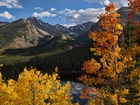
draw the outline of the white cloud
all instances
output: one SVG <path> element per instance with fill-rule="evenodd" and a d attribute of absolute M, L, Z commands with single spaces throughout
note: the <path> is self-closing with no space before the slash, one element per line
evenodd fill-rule
<path fill-rule="evenodd" d="M 8 8 L 23 8 L 22 5 L 21 6 L 18 2 L 18 0 L 1 0 L 0 2 L 0 6 L 4 6 Z"/>
<path fill-rule="evenodd" d="M 128 0 L 114 0 L 115 4 L 116 2 L 117 7 L 128 6 Z"/>
<path fill-rule="evenodd" d="M 102 5 L 103 7 L 103 8 L 91 8 L 76 10 L 72 10 L 67 8 L 58 12 L 63 18 L 60 19 L 63 21 L 70 21 L 74 24 L 80 24 L 88 21 L 97 22 L 98 20 L 98 18 L 100 14 L 105 12 L 104 8 L 104 4 L 105 5 L 107 5 L 112 2 L 115 2 L 117 6 L 117 8 L 120 8 L 121 6 L 125 6 L 129 3 L 128 2 L 127 0 L 85 0 L 86 2 L 91 3 L 98 3 Z"/>
<path fill-rule="evenodd" d="M 60 24 L 62 25 L 68 28 L 68 27 L 77 25 L 74 23 L 71 24 Z"/>
<path fill-rule="evenodd" d="M 57 15 L 55 14 L 51 14 L 51 13 L 47 11 L 44 11 L 39 13 L 35 12 L 34 12 L 32 16 L 37 17 L 43 18 L 44 17 L 55 17 Z"/>
<path fill-rule="evenodd" d="M 14 19 L 16 18 L 9 13 L 10 12 L 5 11 L 2 13 L 0 13 L 0 17 L 8 19 Z"/>
<path fill-rule="evenodd" d="M 51 8 L 50 11 L 55 11 L 57 9 L 55 8 Z"/>
<path fill-rule="evenodd" d="M 80 14 L 73 14 L 73 18 L 76 19 L 78 19 L 80 16 Z"/>
<path fill-rule="evenodd" d="M 110 3 L 110 1 L 108 0 L 106 0 L 102 3 L 105 5 L 111 4 Z"/>
<path fill-rule="evenodd" d="M 72 10 L 67 8 L 58 12 L 60 14 L 71 14 L 75 12 L 76 12 L 76 10 Z"/>
<path fill-rule="evenodd" d="M 72 23 L 79 24 L 89 21 L 96 22 L 98 21 L 98 18 L 97 18 L 100 14 L 104 12 L 104 8 L 96 8 L 98 9 L 92 8 L 86 8 L 88 9 L 83 9 L 77 10 L 79 11 L 67 9 L 68 11 L 65 10 L 61 11 L 61 14 L 64 13 L 62 14 L 66 16 L 63 18 L 63 22 L 64 21 L 68 20 L 72 22 Z"/>
<path fill-rule="evenodd" d="M 123 6 L 127 6 L 128 2 L 128 0 L 85 0 L 86 2 L 91 3 L 99 3 L 104 5 L 105 3 L 105 5 L 111 2 L 115 2 L 118 8 L 122 7 Z"/>
<path fill-rule="evenodd" d="M 39 7 L 35 7 L 34 9 L 36 10 L 43 11 L 43 8 Z"/>

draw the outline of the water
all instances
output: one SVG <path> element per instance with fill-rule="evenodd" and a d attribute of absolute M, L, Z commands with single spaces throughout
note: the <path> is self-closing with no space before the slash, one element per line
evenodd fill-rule
<path fill-rule="evenodd" d="M 81 83 L 72 81 L 69 83 L 71 84 L 71 88 L 70 93 L 71 93 L 73 97 L 73 101 L 72 102 L 74 103 L 79 102 L 80 104 L 81 105 L 87 105 L 88 99 L 81 100 L 79 97 L 81 93 L 83 88 L 92 88 L 87 86 L 86 86 Z M 63 85 L 67 82 L 61 82 L 62 86 Z"/>

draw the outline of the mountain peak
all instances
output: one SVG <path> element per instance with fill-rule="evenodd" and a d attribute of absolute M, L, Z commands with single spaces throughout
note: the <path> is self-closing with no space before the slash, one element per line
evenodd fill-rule
<path fill-rule="evenodd" d="M 37 18 L 33 16 L 29 17 L 28 16 L 27 20 L 31 20 L 36 19 L 37 21 Z"/>
<path fill-rule="evenodd" d="M 23 18 L 20 19 L 12 22 L 13 23 L 23 23 L 27 22 L 27 20 Z"/>

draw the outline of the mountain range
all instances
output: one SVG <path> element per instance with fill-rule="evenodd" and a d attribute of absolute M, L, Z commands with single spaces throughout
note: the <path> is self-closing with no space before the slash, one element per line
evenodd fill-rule
<path fill-rule="evenodd" d="M 83 23 L 73 26 L 69 27 L 69 28 L 59 24 L 53 25 L 44 22 L 40 20 L 35 17 L 30 17 L 26 19 L 20 19 L 10 23 L 6 22 L 0 22 L 0 49 L 25 49 L 29 51 L 30 47 L 32 49 L 36 49 L 37 47 L 37 50 L 45 52 L 46 51 L 50 51 L 58 49 L 69 50 L 75 47 L 80 46 L 88 42 L 89 41 L 88 36 L 89 31 L 94 31 L 98 29 L 99 28 L 98 23 L 90 22 Z M 117 10 L 120 15 L 120 19 L 122 20 L 122 25 L 124 25 L 125 27 L 127 20 L 128 16 L 128 12 L 131 10 L 127 7 L 123 7 Z M 138 12 L 135 17 L 135 20 L 139 20 L 140 22 L 140 15 Z"/>
<path fill-rule="evenodd" d="M 11 23 L 5 22 L 0 22 L 0 48 L 25 48 L 37 46 L 45 43 L 48 42 L 50 43 L 50 40 L 52 40 L 56 39 L 56 37 L 60 36 L 61 40 L 73 40 L 77 37 L 81 35 L 85 32 L 89 30 L 92 25 L 94 24 L 93 22 L 89 22 L 81 24 L 74 26 L 72 26 L 68 28 L 63 26 L 59 24 L 54 25 L 54 26 L 44 22 L 34 17 L 30 17 L 27 19 L 20 19 L 15 21 Z"/>

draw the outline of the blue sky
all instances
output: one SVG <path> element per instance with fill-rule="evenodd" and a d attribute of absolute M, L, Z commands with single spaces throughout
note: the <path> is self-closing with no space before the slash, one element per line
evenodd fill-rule
<path fill-rule="evenodd" d="M 32 16 L 36 17 L 41 20 L 45 22 L 53 25 L 57 24 L 61 24 L 68 27 L 69 26 L 83 23 L 89 21 L 95 22 L 98 20 L 97 17 L 98 16 L 102 13 L 104 12 L 104 6 L 105 4 L 109 4 L 111 2 L 116 2 L 117 6 L 117 8 L 119 8 L 123 6 L 127 6 L 127 0 L 0 0 L 0 21 L 6 21 L 11 22 L 21 18 L 27 19 L 28 17 Z"/>

